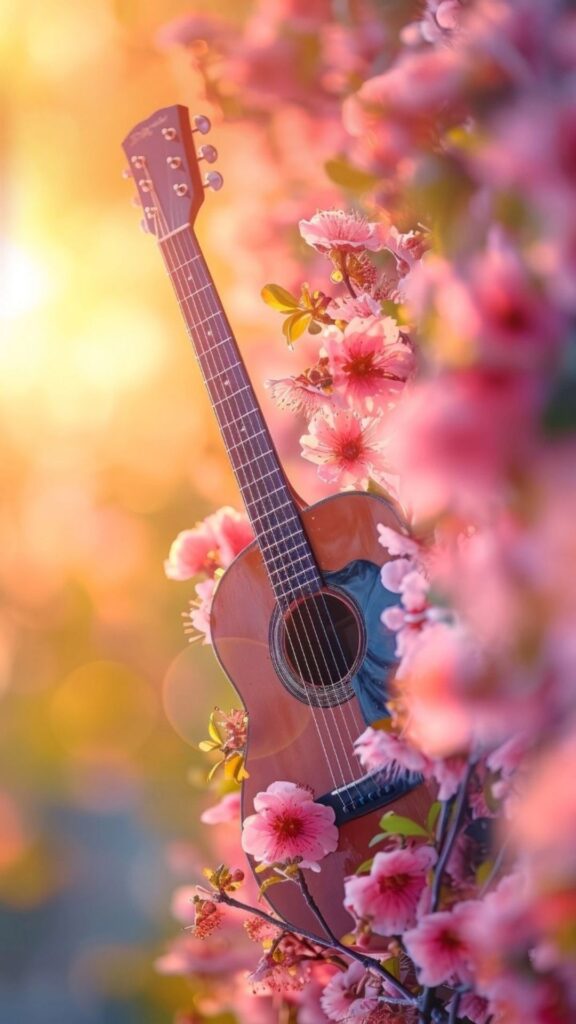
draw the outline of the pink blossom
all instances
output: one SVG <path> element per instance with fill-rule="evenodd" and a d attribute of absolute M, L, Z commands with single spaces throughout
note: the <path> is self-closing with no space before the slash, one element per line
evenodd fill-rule
<path fill-rule="evenodd" d="M 234 791 L 223 796 L 221 800 L 216 804 L 207 809 L 200 815 L 200 819 L 203 823 L 212 825 L 240 820 L 240 812 L 241 796 L 240 791 Z"/>
<path fill-rule="evenodd" d="M 186 580 L 201 572 L 212 574 L 219 568 L 226 568 L 233 560 L 235 556 L 253 540 L 253 532 L 245 513 L 240 513 L 226 505 L 192 528 L 179 533 L 172 545 L 165 566 L 166 576 L 176 580 Z"/>
<path fill-rule="evenodd" d="M 332 300 L 326 308 L 327 314 L 337 320 L 349 322 L 357 318 L 367 318 L 380 315 L 380 303 L 367 293 L 361 293 L 354 297 L 348 296 L 338 297 Z"/>
<path fill-rule="evenodd" d="M 331 807 L 315 803 L 310 792 L 290 782 L 276 782 L 271 784 L 265 792 L 258 793 L 254 799 L 255 814 L 247 817 L 243 823 L 242 846 L 246 853 L 253 855 L 256 860 L 269 864 L 299 858 L 302 867 L 319 870 L 318 861 L 336 849 L 338 842 L 338 830 L 334 824 L 335 814 Z"/>
<path fill-rule="evenodd" d="M 394 593 L 399 593 L 402 588 L 402 584 L 406 576 L 413 572 L 413 562 L 407 558 L 394 558 L 384 564 L 381 570 L 381 584 L 388 590 Z"/>
<path fill-rule="evenodd" d="M 195 528 L 180 532 L 171 545 L 168 558 L 164 564 L 165 572 L 168 578 L 176 580 L 186 580 L 201 572 L 212 573 L 217 565 L 216 539 L 210 527 L 205 522 L 197 524 Z"/>
<path fill-rule="evenodd" d="M 197 597 L 196 601 L 190 603 L 190 609 L 185 619 L 185 630 L 192 633 L 196 632 L 202 636 L 202 644 L 211 644 L 211 630 L 210 617 L 213 598 L 217 583 L 216 579 L 209 577 L 194 586 Z M 188 624 L 186 618 L 190 619 Z"/>
<path fill-rule="evenodd" d="M 360 417 L 355 412 L 343 410 L 327 410 L 314 416 L 309 425 L 309 433 L 300 438 L 303 457 L 319 465 L 319 476 L 327 482 L 344 486 L 366 483 L 369 478 L 381 479 L 386 469 L 381 424 L 378 418 Z"/>
<path fill-rule="evenodd" d="M 347 969 L 332 976 L 320 998 L 320 1005 L 329 1019 L 340 1021 L 358 1017 L 361 1011 L 365 1013 L 377 1005 L 379 987 L 372 976 L 368 974 L 362 964 L 353 961 Z"/>
<path fill-rule="evenodd" d="M 316 364 L 299 375 L 267 380 L 265 384 L 273 401 L 281 408 L 289 409 L 293 413 L 304 413 L 308 418 L 324 407 L 329 407 L 333 400 L 333 381 L 328 365 L 328 357 L 322 356 Z"/>
<path fill-rule="evenodd" d="M 506 474 L 534 448 L 534 414 L 539 402 L 540 384 L 531 376 L 473 370 L 444 374 L 406 389 L 398 406 L 389 419 L 388 453 L 391 470 L 400 475 L 400 498 L 417 518 L 436 515 L 450 507 L 455 511 L 477 516 L 485 514 Z"/>
<path fill-rule="evenodd" d="M 443 614 L 440 609 L 428 603 L 429 583 L 423 574 L 414 569 L 414 564 L 411 559 L 399 558 L 385 564 L 381 571 L 381 582 L 387 589 L 401 594 L 401 606 L 389 606 L 382 612 L 381 620 L 387 628 L 397 633 L 396 644 L 396 654 L 401 658 L 405 657 L 423 629 L 430 624 L 442 618 Z"/>
<path fill-rule="evenodd" d="M 401 701 L 406 722 L 406 736 L 429 757 L 444 757 L 467 749 L 477 725 L 470 700 L 475 691 L 481 696 L 484 684 L 485 657 L 465 629 L 445 623 L 429 623 L 409 647 L 398 671 L 401 682 Z"/>
<path fill-rule="evenodd" d="M 394 530 L 381 524 L 377 524 L 377 528 L 379 536 L 379 543 L 388 550 L 389 554 L 393 557 L 400 556 L 405 556 L 411 558 L 419 554 L 420 548 L 419 544 L 409 536 L 399 531 Z"/>
<path fill-rule="evenodd" d="M 428 760 L 420 751 L 392 730 L 368 727 L 354 743 L 354 749 L 364 769 L 370 771 L 379 769 L 404 770 L 411 772 L 421 772 L 428 766 Z"/>
<path fill-rule="evenodd" d="M 369 875 L 348 877 L 345 882 L 345 907 L 360 921 L 369 921 L 372 929 L 376 934 L 385 935 L 398 934 L 415 924 L 418 903 L 425 887 L 427 872 L 436 860 L 436 851 L 427 845 L 416 848 L 399 849 L 375 854 Z"/>
<path fill-rule="evenodd" d="M 467 982 L 471 980 L 469 965 L 469 949 L 460 925 L 460 918 L 466 911 L 466 904 L 462 904 L 452 912 L 436 912 L 422 916 L 416 927 L 404 933 L 403 941 L 409 954 L 418 967 L 419 980 L 422 985 L 433 986 L 449 981 Z"/>
<path fill-rule="evenodd" d="M 226 568 L 243 549 L 254 540 L 254 534 L 245 512 L 238 512 L 229 506 L 225 506 L 207 518 L 207 523 L 213 531 L 216 538 L 219 555 L 219 563 L 222 568 Z"/>
<path fill-rule="evenodd" d="M 310 220 L 300 220 L 299 225 L 300 232 L 305 242 L 321 253 L 328 253 L 333 250 L 344 252 L 357 252 L 366 250 L 377 251 L 382 247 L 377 224 L 368 222 L 360 215 L 339 210 L 318 211 Z"/>
<path fill-rule="evenodd" d="M 415 360 L 413 352 L 401 339 L 396 321 L 390 317 L 372 317 L 366 319 L 357 318 L 348 323 L 343 334 L 336 330 L 325 332 L 325 344 L 335 387 L 341 390 L 345 399 L 351 407 L 370 413 L 378 406 L 389 402 L 401 389 L 415 369 Z"/>
<path fill-rule="evenodd" d="M 464 777 L 467 767 L 467 762 L 465 758 L 455 756 L 450 757 L 438 758 L 432 761 L 431 774 L 438 784 L 438 799 L 443 801 L 449 799 L 454 796 Z"/>

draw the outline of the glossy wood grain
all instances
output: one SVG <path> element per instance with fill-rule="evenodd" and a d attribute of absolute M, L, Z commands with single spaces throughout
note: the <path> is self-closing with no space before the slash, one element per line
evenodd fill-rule
<path fill-rule="evenodd" d="M 247 766 L 250 776 L 243 786 L 242 817 L 253 812 L 253 796 L 276 780 L 286 780 L 310 787 L 317 797 L 333 788 L 334 774 L 339 775 L 334 750 L 342 768 L 347 764 L 359 765 L 352 751 L 352 743 L 364 727 L 355 697 L 337 709 L 313 710 L 290 694 L 281 683 L 272 664 L 268 638 L 275 602 L 258 548 L 253 544 L 235 560 L 223 577 L 217 590 L 212 613 L 212 635 L 217 656 L 239 695 L 249 715 Z M 302 521 L 321 570 L 338 570 L 354 559 L 366 559 L 382 565 L 388 557 L 379 542 L 376 526 L 379 522 L 398 529 L 398 522 L 389 505 L 381 499 L 358 491 L 334 496 L 302 511 Z M 350 931 L 353 921 L 342 906 L 343 880 L 369 856 L 368 842 L 377 832 L 381 809 L 341 826 L 338 850 L 323 861 L 321 873 L 305 872 L 313 896 L 337 936 Z M 286 882 L 269 890 L 269 903 L 292 927 L 318 930 L 319 926 L 294 885 Z M 422 785 L 388 808 L 423 822 L 431 800 L 428 791 Z M 318 733 L 319 727 L 324 740 L 324 751 Z"/>

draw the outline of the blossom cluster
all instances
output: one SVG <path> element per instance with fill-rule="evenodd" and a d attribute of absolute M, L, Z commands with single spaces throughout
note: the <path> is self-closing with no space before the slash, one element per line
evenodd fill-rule
<path fill-rule="evenodd" d="M 576 517 L 574 319 L 576 60 L 576 15 L 563 0 L 426 0 L 417 19 L 400 24 L 395 4 L 389 15 L 370 3 L 349 3 L 349 20 L 335 16 L 331 5 L 280 1 L 256 6 L 236 47 L 229 27 L 209 19 L 202 29 L 208 46 L 195 57 L 209 83 L 221 86 L 223 110 L 232 117 L 229 82 L 234 77 L 244 116 L 277 132 L 277 104 L 286 112 L 300 103 L 317 128 L 315 156 L 354 199 L 352 211 L 318 186 L 307 211 L 296 201 L 290 209 L 298 229 L 297 258 L 288 263 L 285 285 L 266 284 L 262 298 L 283 316 L 283 334 L 302 363 L 289 375 L 267 382 L 273 402 L 300 417 L 302 454 L 330 487 L 370 489 L 393 503 L 400 529 L 380 528 L 385 557 L 381 583 L 389 595 L 382 626 L 394 635 L 398 663 L 385 721 L 371 723 L 354 743 L 360 772 L 422 775 L 435 796 L 426 823 L 384 813 L 379 834 L 339 895 L 355 928 L 348 958 L 340 947 L 331 959 L 304 944 L 282 947 L 271 934 L 260 935 L 277 1011 L 281 997 L 299 1023 L 326 1021 L 504 1024 L 563 1024 L 575 1017 L 576 806 L 571 780 L 576 766 L 574 523 Z M 282 877 L 282 884 L 305 884 L 305 872 L 335 849 L 333 826 L 311 795 L 280 780 L 259 797 L 243 828 L 244 849 Z M 193 556 L 211 581 L 227 559 L 212 542 Z M 294 57 L 315 42 L 306 93 Z M 368 951 L 375 963 L 369 967 L 357 951 Z M 403 1000 L 389 979 L 403 985 Z"/>

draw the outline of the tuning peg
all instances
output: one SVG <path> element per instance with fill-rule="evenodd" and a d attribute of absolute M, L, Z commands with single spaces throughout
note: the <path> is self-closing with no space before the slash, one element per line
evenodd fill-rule
<path fill-rule="evenodd" d="M 214 191 L 219 191 L 223 185 L 223 177 L 218 171 L 212 171 L 207 173 L 204 179 L 204 187 L 209 188 Z"/>
<path fill-rule="evenodd" d="M 211 145 L 202 145 L 198 151 L 198 155 L 199 159 L 204 159 L 207 163 L 211 164 L 215 162 L 218 157 L 218 153 L 215 147 Z"/>
<path fill-rule="evenodd" d="M 197 131 L 203 135 L 207 134 L 211 128 L 211 123 L 208 117 L 204 115 L 196 115 L 193 119 L 194 127 L 191 131 Z"/>
<path fill-rule="evenodd" d="M 138 208 L 142 206 L 140 195 L 137 193 L 132 196 L 131 201 L 132 206 Z"/>
<path fill-rule="evenodd" d="M 143 218 L 140 222 L 140 228 L 143 233 L 151 233 L 149 227 L 145 218 Z"/>
<path fill-rule="evenodd" d="M 122 170 L 121 174 L 122 178 L 126 180 L 132 178 L 132 173 L 130 169 L 131 168 L 126 167 Z"/>

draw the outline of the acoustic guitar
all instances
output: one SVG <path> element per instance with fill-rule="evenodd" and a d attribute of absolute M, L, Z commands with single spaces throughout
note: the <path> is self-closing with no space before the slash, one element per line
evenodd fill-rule
<path fill-rule="evenodd" d="M 216 656 L 248 711 L 247 780 L 243 783 L 242 816 L 253 813 L 253 797 L 274 781 L 286 780 L 311 788 L 316 799 L 334 808 L 339 832 L 339 849 L 323 860 L 321 873 L 305 872 L 311 893 L 333 932 L 342 937 L 354 924 L 342 904 L 343 880 L 366 859 L 368 842 L 378 831 L 378 821 L 386 808 L 423 822 L 431 800 L 419 777 L 363 772 L 352 747 L 365 726 L 387 715 L 385 704 L 395 667 L 394 637 L 379 620 L 384 607 L 398 600 L 380 585 L 380 567 L 387 558 L 377 538 L 377 523 L 398 529 L 400 524 L 391 506 L 380 497 L 363 492 L 343 492 L 305 508 L 287 480 L 216 289 L 193 229 L 207 187 L 218 190 L 223 178 L 213 170 L 202 179 L 200 161 L 213 162 L 217 155 L 213 146 L 202 145 L 196 153 L 193 136 L 206 134 L 211 123 L 201 115 L 190 121 L 187 108 L 177 105 L 159 110 L 133 128 L 122 145 L 143 207 L 145 228 L 154 235 L 177 298 L 256 539 L 224 573 L 215 594 L 210 627 Z M 275 911 L 294 929 L 319 929 L 297 886 L 289 883 L 272 887 L 266 897 Z"/>

